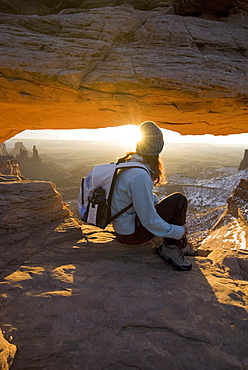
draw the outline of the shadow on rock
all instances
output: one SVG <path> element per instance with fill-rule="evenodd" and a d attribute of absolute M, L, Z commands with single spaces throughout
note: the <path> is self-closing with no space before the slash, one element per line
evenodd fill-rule
<path fill-rule="evenodd" d="M 234 280 L 228 271 L 223 269 L 221 263 L 211 258 L 211 253 L 207 258 L 197 257 L 189 257 L 194 265 L 191 272 L 180 272 L 173 270 L 155 254 L 152 243 L 136 246 L 120 245 L 114 238 L 111 226 L 104 232 L 89 226 L 83 226 L 83 238 L 72 240 L 62 239 L 58 242 L 44 244 L 36 253 L 26 255 L 25 259 L 16 264 L 12 260 L 6 261 L 2 280 L 1 315 L 4 330 L 13 337 L 18 349 L 13 365 L 13 370 L 28 368 L 65 369 L 124 369 L 128 368 L 151 369 L 243 369 L 248 366 L 247 315 L 246 307 L 245 280 Z"/>

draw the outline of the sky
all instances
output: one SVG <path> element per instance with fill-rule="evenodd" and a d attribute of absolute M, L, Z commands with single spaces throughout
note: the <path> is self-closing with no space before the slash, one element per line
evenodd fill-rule
<path fill-rule="evenodd" d="M 26 130 L 12 138 L 16 140 L 27 139 L 64 140 L 77 140 L 94 141 L 109 142 L 107 141 L 116 142 L 121 142 L 127 144 L 134 145 L 139 139 L 139 126 L 135 125 L 125 125 L 125 126 L 101 128 L 99 129 L 85 129 L 63 130 Z M 248 144 L 248 133 L 224 136 L 202 135 L 181 135 L 176 132 L 164 129 L 161 129 L 163 133 L 165 143 L 201 143 L 222 144 L 231 145 L 229 144 L 241 145 Z"/>

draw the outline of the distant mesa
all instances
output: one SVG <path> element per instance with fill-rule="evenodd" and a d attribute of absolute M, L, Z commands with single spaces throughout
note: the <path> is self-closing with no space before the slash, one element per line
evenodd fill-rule
<path fill-rule="evenodd" d="M 38 150 L 37 151 L 35 144 L 33 147 L 33 154 L 29 159 L 28 151 L 23 144 L 23 143 L 19 142 L 21 143 L 15 143 L 18 144 L 19 154 L 16 154 L 16 159 L 17 159 L 19 163 L 28 162 L 41 162 L 41 158 L 39 157 Z M 16 146 L 12 152 L 12 154 L 14 150 L 15 151 Z"/>
<path fill-rule="evenodd" d="M 247 168 L 248 168 L 248 149 L 246 149 L 244 153 L 244 157 L 240 164 L 239 168 L 237 169 L 239 170 L 243 170 Z"/>
<path fill-rule="evenodd" d="M 27 151 L 27 149 L 23 143 L 21 142 L 17 142 L 16 141 L 15 146 L 10 152 L 10 154 L 16 157 L 16 156 L 20 154 L 20 151 L 21 149 Z"/>
<path fill-rule="evenodd" d="M 64 175 L 57 164 L 47 164 L 43 163 L 35 144 L 33 147 L 32 152 L 28 150 L 22 142 L 16 142 L 14 149 L 10 153 L 15 157 L 19 166 L 21 174 L 30 180 L 49 181 L 56 182 L 56 180 Z"/>
<path fill-rule="evenodd" d="M 16 142 L 13 150 L 8 154 L 5 144 L 0 144 L 0 167 L 1 181 L 20 181 L 20 179 L 25 180 L 29 179 L 34 180 L 40 180 L 40 179 L 49 181 L 52 173 L 56 173 L 56 169 L 50 168 L 44 164 L 42 162 L 37 149 L 35 145 L 33 145 L 33 152 L 28 151 L 24 144 L 21 142 Z M 11 178 L 9 177 L 11 174 Z"/>

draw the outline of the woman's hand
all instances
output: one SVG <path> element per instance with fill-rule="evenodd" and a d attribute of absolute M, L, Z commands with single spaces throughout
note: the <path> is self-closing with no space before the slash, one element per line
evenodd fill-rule
<path fill-rule="evenodd" d="M 184 227 L 185 231 L 184 235 L 182 236 L 185 237 L 188 233 L 187 224 L 185 223 L 186 224 L 182 225 Z"/>

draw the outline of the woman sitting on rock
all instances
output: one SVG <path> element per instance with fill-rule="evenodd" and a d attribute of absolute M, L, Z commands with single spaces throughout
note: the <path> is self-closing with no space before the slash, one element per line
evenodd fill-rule
<path fill-rule="evenodd" d="M 186 240 L 186 226 L 185 226 L 187 206 L 187 200 L 184 195 L 177 193 L 172 194 L 160 201 L 153 192 L 154 185 L 158 185 L 161 181 L 163 176 L 163 167 L 159 155 L 163 148 L 164 143 L 163 139 L 163 135 L 160 129 L 154 122 L 146 121 L 140 125 L 140 132 L 143 138 L 136 144 L 136 152 L 129 153 L 118 161 L 127 161 L 143 163 L 147 167 L 148 172 L 141 168 L 132 168 L 121 170 L 117 178 L 114 190 L 111 207 L 111 214 L 113 215 L 132 203 L 132 207 L 113 221 L 113 226 L 115 230 L 117 239 L 120 243 L 132 245 L 137 245 L 148 241 L 156 236 L 164 239 L 162 244 L 157 248 L 156 252 L 160 257 L 169 262 L 178 270 L 183 271 L 187 271 L 191 270 L 192 264 L 184 258 L 181 250 L 181 246 Z"/>

